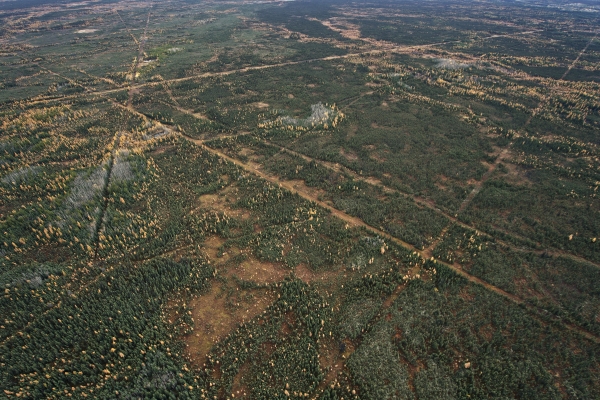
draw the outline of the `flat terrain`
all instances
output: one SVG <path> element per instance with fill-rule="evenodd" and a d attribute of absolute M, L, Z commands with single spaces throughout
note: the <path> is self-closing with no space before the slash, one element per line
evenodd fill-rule
<path fill-rule="evenodd" d="M 600 398 L 600 53 L 600 8 L 594 3 L 383 1 L 365 4 L 340 1 L 64 1 L 30 0 L 22 2 L 0 1 L 0 305 L 0 385 L 6 398 L 96 398 L 327 399 Z"/>

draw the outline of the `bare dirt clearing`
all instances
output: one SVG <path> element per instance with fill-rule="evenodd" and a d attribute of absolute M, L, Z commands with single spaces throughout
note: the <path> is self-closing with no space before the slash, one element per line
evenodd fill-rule
<path fill-rule="evenodd" d="M 206 356 L 212 347 L 231 332 L 238 324 L 251 319 L 266 309 L 274 299 L 273 295 L 264 290 L 247 292 L 240 296 L 235 296 L 233 300 L 227 296 L 227 289 L 215 283 L 209 292 L 194 299 L 189 303 L 195 327 L 194 332 L 183 338 L 186 344 L 185 356 L 191 361 L 194 366 L 201 367 L 205 360 Z"/>
<path fill-rule="evenodd" d="M 237 267 L 230 266 L 224 274 L 228 276 L 234 276 L 242 280 L 255 282 L 259 284 L 266 284 L 279 282 L 289 275 L 291 271 L 280 265 L 268 262 L 261 261 L 254 257 L 244 254 L 245 258 Z"/>

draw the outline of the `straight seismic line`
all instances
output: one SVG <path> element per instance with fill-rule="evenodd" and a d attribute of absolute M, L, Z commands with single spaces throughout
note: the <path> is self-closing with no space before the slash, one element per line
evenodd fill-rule
<path fill-rule="evenodd" d="M 390 46 L 382 48 L 362 51 L 340 55 L 335 55 L 319 58 L 291 61 L 280 63 L 255 66 L 250 66 L 238 69 L 218 72 L 208 72 L 187 76 L 188 77 L 168 79 L 156 82 L 148 82 L 130 86 L 130 90 L 156 86 L 162 83 L 176 83 L 190 80 L 232 75 L 234 74 L 295 65 L 324 61 L 330 61 L 370 55 L 374 55 L 388 52 L 399 53 L 412 50 L 464 42 L 460 40 L 440 42 L 419 45 L 401 46 Z M 69 99 L 74 99 L 83 95 L 81 94 L 76 94 L 61 97 L 43 98 L 39 98 L 28 102 L 30 105 L 55 101 L 63 101 Z M 532 30 L 513 34 L 499 35 L 494 35 L 477 40 L 486 40 L 501 37 L 505 37 L 532 34 L 543 30 Z M 115 93 L 125 90 L 127 88 L 122 87 L 118 88 L 110 89 L 99 91 L 92 91 L 86 94 L 92 94 L 103 95 Z"/>
<path fill-rule="evenodd" d="M 177 132 L 180 136 L 193 143 L 205 150 L 226 160 L 250 173 L 264 179 L 328 210 L 335 216 L 352 225 L 358 227 L 362 227 L 403 247 L 418 254 L 425 260 L 426 255 L 422 251 L 407 243 L 381 230 L 371 226 L 360 219 L 349 215 L 295 188 L 291 183 L 284 181 L 279 181 L 278 178 L 265 173 L 204 144 L 202 140 L 194 139 L 181 132 Z M 440 260 L 432 259 L 435 263 L 445 266 L 470 282 L 477 284 L 517 304 L 538 315 L 533 318 L 539 318 L 544 317 L 596 343 L 600 343 L 600 338 L 582 328 L 551 317 L 547 315 L 541 310 L 531 305 L 527 304 L 524 300 L 464 271 L 460 266 L 447 263 Z"/>

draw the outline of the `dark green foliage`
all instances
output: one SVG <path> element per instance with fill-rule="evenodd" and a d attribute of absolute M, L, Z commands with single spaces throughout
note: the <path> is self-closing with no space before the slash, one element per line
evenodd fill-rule
<path fill-rule="evenodd" d="M 248 386 L 253 398 L 286 398 L 284 391 L 308 393 L 312 392 L 323 377 L 318 360 L 319 340 L 330 327 L 331 320 L 330 305 L 310 287 L 298 280 L 287 280 L 273 287 L 279 294 L 276 302 L 268 308 L 264 314 L 241 326 L 215 347 L 208 357 L 208 370 L 219 369 L 221 378 L 217 381 L 212 380 L 213 385 L 208 385 L 206 392 L 210 395 L 229 392 L 235 376 L 242 365 L 249 364 L 250 371 L 241 378 Z M 285 335 L 280 331 L 284 328 L 289 330 Z"/>
<path fill-rule="evenodd" d="M 399 355 L 392 342 L 393 332 L 389 327 L 380 324 L 373 327 L 357 349 L 349 359 L 347 364 L 354 380 L 360 388 L 361 396 L 369 399 L 382 398 L 414 399 L 413 395 L 408 385 L 408 372 L 406 366 L 402 364 Z"/>
<path fill-rule="evenodd" d="M 578 261 L 568 257 L 556 257 L 544 252 L 537 253 L 522 251 L 518 252 L 467 229 L 455 225 L 449 231 L 434 253 L 439 258 L 448 262 L 459 262 L 470 273 L 490 283 L 531 302 L 554 315 L 576 324 L 594 332 L 600 332 L 600 328 L 592 315 L 592 310 L 600 301 L 596 288 L 600 281 L 600 270 L 590 263 Z M 437 268 L 439 281 L 440 275 L 440 266 L 429 265 L 433 268 Z"/>
<path fill-rule="evenodd" d="M 592 239 L 600 236 L 600 215 L 595 205 L 598 201 L 594 194 L 593 186 L 589 187 L 589 178 L 564 179 L 559 174 L 548 171 L 538 170 L 527 173 L 531 185 L 518 185 L 507 182 L 504 178 L 490 179 L 465 214 L 461 215 L 461 219 L 466 222 L 475 222 L 484 229 L 494 224 L 539 243 L 541 247 L 552 247 L 566 250 L 593 260 L 600 259 L 600 243 Z M 504 213 L 504 218 L 498 218 L 498 213 Z M 578 198 L 588 198 L 584 201 L 577 201 Z"/>
<path fill-rule="evenodd" d="M 456 398 L 497 396 L 514 397 L 560 398 L 559 394 L 553 384 L 553 378 L 544 366 L 555 361 L 557 357 L 565 357 L 576 364 L 579 356 L 561 348 L 560 342 L 555 342 L 557 332 L 544 327 L 530 318 L 522 311 L 475 286 L 463 284 L 458 286 L 462 293 L 471 293 L 468 300 L 451 294 L 442 288 L 437 293 L 431 285 L 416 280 L 410 282 L 393 306 L 390 324 L 396 324 L 396 345 L 402 357 L 413 365 L 419 360 L 428 359 L 428 370 L 434 370 L 416 375 L 415 380 L 420 392 L 436 393 L 442 390 Z M 590 380 L 578 386 L 579 393 L 591 393 Z M 430 379 L 433 374 L 442 375 L 436 384 Z M 452 377 L 452 384 L 444 375 Z"/>
<path fill-rule="evenodd" d="M 18 392 L 18 382 L 12 380 L 13 375 L 32 374 L 36 381 L 31 390 L 33 397 L 48 396 L 55 390 L 69 389 L 73 386 L 90 385 L 98 397 L 109 396 L 116 390 L 127 390 L 131 393 L 146 393 L 150 388 L 166 395 L 173 391 L 180 396 L 192 396 L 187 386 L 194 382 L 190 375 L 180 376 L 182 361 L 175 358 L 165 358 L 163 353 L 176 351 L 177 344 L 169 339 L 169 327 L 164 324 L 160 316 L 161 308 L 169 294 L 185 287 L 198 291 L 205 287 L 213 272 L 208 266 L 187 260 L 177 263 L 167 259 L 156 259 L 135 267 L 130 264 L 122 265 L 100 275 L 98 280 L 90 285 L 83 287 L 79 293 L 64 293 L 59 305 L 40 315 L 18 335 L 10 339 L 12 346 L 3 348 L 2 357 L 7 366 L 0 377 L 3 387 Z M 106 368 L 118 379 L 111 379 L 104 385 L 94 387 Z M 19 364 L 16 360 L 28 360 L 26 365 Z"/>
<path fill-rule="evenodd" d="M 454 399 L 456 395 L 456 387 L 451 375 L 450 371 L 446 371 L 438 366 L 435 362 L 431 361 L 427 364 L 427 368 L 422 370 L 417 373 L 414 379 L 416 398 L 425 399 Z"/>
<path fill-rule="evenodd" d="M 317 21 L 310 20 L 307 18 L 327 18 L 331 15 L 331 5 L 325 3 L 314 1 L 299 3 L 290 3 L 286 4 L 282 7 L 267 8 L 260 11 L 258 15 L 261 20 L 269 23 L 282 24 L 289 30 L 314 37 L 331 38 L 341 38 L 340 34 L 327 28 Z"/>

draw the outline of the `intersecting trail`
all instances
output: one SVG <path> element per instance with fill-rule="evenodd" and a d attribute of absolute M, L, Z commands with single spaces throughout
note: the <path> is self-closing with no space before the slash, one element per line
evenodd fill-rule
<path fill-rule="evenodd" d="M 360 219 L 349 215 L 316 198 L 312 195 L 301 189 L 289 182 L 279 180 L 279 178 L 268 174 L 256 168 L 231 157 L 216 149 L 211 148 L 205 145 L 203 141 L 187 136 L 182 133 L 183 137 L 199 146 L 203 149 L 216 155 L 238 166 L 245 170 L 287 190 L 330 211 L 335 216 L 346 222 L 352 226 L 365 228 L 411 251 L 418 253 L 423 257 L 422 251 L 407 243 L 377 228 L 371 226 Z M 512 300 L 517 303 L 524 303 L 521 299 L 476 277 L 469 274 L 453 265 L 438 261 L 437 262 L 446 266 L 467 279 L 472 282 L 477 283 L 499 294 Z"/>
<path fill-rule="evenodd" d="M 198 79 L 227 76 L 242 73 L 283 67 L 288 66 L 307 64 L 323 61 L 330 61 L 348 59 L 370 55 L 377 55 L 387 53 L 403 53 L 433 47 L 455 43 L 462 43 L 461 39 L 454 41 L 439 42 L 427 44 L 403 46 L 392 45 L 372 50 L 367 50 L 341 55 L 329 56 L 318 58 L 286 62 L 256 66 L 251 66 L 233 70 L 214 72 L 207 72 L 199 74 L 191 75 L 181 78 L 168 79 L 156 82 L 146 82 L 135 85 L 131 85 L 130 90 L 137 90 L 148 87 L 153 87 L 164 84 L 178 83 Z M 48 98 L 42 98 L 28 102 L 32 105 L 35 104 L 77 98 L 82 95 L 69 95 L 67 96 Z M 478 40 L 485 40 L 500 37 L 510 37 L 531 34 L 541 30 L 536 30 L 503 35 L 495 35 Z M 104 95 L 113 94 L 121 91 L 123 88 L 117 88 L 92 92 L 95 94 Z M 141 42 L 134 38 L 135 42 L 140 46 Z"/>
<path fill-rule="evenodd" d="M 339 172 L 342 171 L 350 175 L 355 179 L 364 181 L 370 184 L 382 186 L 385 191 L 397 193 L 424 207 L 428 208 L 445 217 L 450 221 L 449 225 L 443 229 L 442 233 L 431 246 L 424 250 L 426 258 L 431 255 L 436 246 L 453 223 L 474 231 L 478 234 L 488 237 L 505 246 L 517 251 L 522 251 L 511 244 L 497 239 L 493 236 L 475 227 L 460 221 L 457 215 L 463 212 L 481 190 L 483 185 L 509 153 L 512 142 L 497 156 L 496 160 L 461 205 L 456 216 L 444 211 L 427 201 L 406 193 L 388 187 L 370 177 L 364 177 L 345 167 L 314 159 L 310 157 L 274 143 L 264 140 L 267 143 L 278 147 L 293 155 L 300 157 L 309 162 L 316 162 L 325 167 Z M 269 65 L 252 67 L 215 73 L 206 73 L 201 76 L 228 75 L 252 70 L 256 70 L 323 60 L 352 57 L 357 54 L 327 57 L 319 59 L 306 60 Z M 205 116 L 194 112 L 181 106 L 170 89 L 170 83 L 191 79 L 191 77 L 177 79 L 166 80 L 156 83 L 148 83 L 153 85 L 162 84 L 170 98 L 175 104 L 170 106 L 175 108 L 179 111 L 200 119 L 206 119 Z M 565 256 L 600 268 L 598 264 L 561 250 L 531 251 L 540 254 L 544 252 L 554 256 Z M 594 36 L 580 53 L 579 58 L 597 36 Z M 222 136 L 218 138 L 238 137 L 244 134 Z M 137 113 L 130 104 L 126 108 L 130 111 Z M 526 31 L 518 34 L 530 34 L 538 31 Z M 489 38 L 496 37 L 511 36 L 513 35 L 495 35 Z M 143 85 L 131 86 L 130 91 L 137 88 Z M 571 69 L 577 63 L 577 59 L 570 65 Z M 142 118 L 148 118 L 145 114 L 138 113 Z M 441 43 L 434 43 L 426 46 L 435 46 Z M 375 53 L 387 51 L 388 50 L 376 50 Z M 327 209 L 331 206 L 321 202 Z M 144 35 L 146 37 L 147 23 Z M 528 125 L 528 120 L 524 127 Z M 121 105 L 115 102 L 117 106 Z"/>
<path fill-rule="evenodd" d="M 150 11 L 148 15 L 145 28 L 143 33 L 139 41 L 135 41 L 138 43 L 138 54 L 133 68 L 131 72 L 131 85 L 128 92 L 128 97 L 127 108 L 131 108 L 133 96 L 135 90 L 134 85 L 136 80 L 139 67 L 143 60 L 144 56 L 144 51 L 145 45 L 147 41 L 147 31 L 150 19 Z"/>
<path fill-rule="evenodd" d="M 483 175 L 479 183 L 475 185 L 475 187 L 469 194 L 461 204 L 459 208 L 458 213 L 462 213 L 472 201 L 475 197 L 481 190 L 483 185 L 497 168 L 498 166 L 504 159 L 509 152 L 512 145 L 512 141 L 497 157 L 493 164 L 490 167 Z"/>
<path fill-rule="evenodd" d="M 176 106 L 181 111 L 185 113 L 189 113 L 191 111 L 182 108 L 181 105 L 174 95 L 169 84 L 165 83 L 163 86 L 166 92 L 170 99 Z"/>
<path fill-rule="evenodd" d="M 289 182 L 281 181 L 278 177 L 272 176 L 252 166 L 230 157 L 218 150 L 207 147 L 204 142 L 187 136 L 183 133 L 171 130 L 176 133 L 195 143 L 205 150 L 233 163 L 239 167 L 272 183 L 282 187 L 328 210 L 335 216 L 353 226 L 364 228 L 368 230 L 426 258 L 430 252 L 424 253 L 413 246 L 377 228 L 371 226 L 360 219 L 349 215 L 319 200 L 309 193 Z M 244 68 L 236 70 L 217 72 L 209 72 L 202 74 L 159 82 L 152 82 L 130 86 L 130 95 L 132 90 L 144 87 L 157 85 L 163 83 L 171 83 L 213 76 L 223 76 L 250 71 L 315 62 L 349 58 L 367 54 L 377 54 L 398 51 L 406 51 L 412 48 L 422 48 L 447 44 L 453 42 L 442 42 L 427 45 L 413 46 L 405 46 L 393 48 L 387 48 L 338 56 L 332 56 L 315 59 L 297 61 L 268 65 Z M 465 271 L 458 265 L 449 264 L 436 260 L 438 264 L 445 266 L 469 281 L 478 284 L 491 291 L 506 298 L 515 303 L 522 305 L 532 312 L 534 318 L 543 313 L 536 307 L 525 303 L 522 299 L 486 282 L 479 278 L 471 275 Z M 559 320 L 553 320 L 568 329 L 576 332 L 595 342 L 600 344 L 600 338 L 578 327 Z M 113 89 L 99 92 L 90 92 L 101 96 L 116 92 L 123 89 Z M 135 111 L 129 101 L 127 106 L 118 105 L 132 112 L 148 117 Z M 139 53 L 143 54 L 143 48 L 146 38 L 145 30 L 143 40 L 139 42 Z M 140 59 L 139 55 L 136 64 L 136 70 Z M 552 320 L 552 316 L 545 316 Z"/>
<path fill-rule="evenodd" d="M 230 162 L 246 171 L 293 193 L 328 210 L 336 217 L 354 227 L 361 227 L 403 247 L 408 250 L 416 253 L 426 260 L 427 254 L 411 245 L 387 233 L 366 223 L 360 219 L 349 215 L 344 212 L 339 210 L 320 200 L 306 191 L 290 182 L 282 181 L 277 177 L 266 173 L 258 168 L 231 157 L 220 151 L 209 147 L 201 140 L 190 137 L 178 131 L 177 134 L 201 147 L 202 149 Z M 597 343 L 600 343 L 600 338 L 589 332 L 577 326 L 565 322 L 548 315 L 542 310 L 532 305 L 528 304 L 521 298 L 505 291 L 477 277 L 470 274 L 464 270 L 457 264 L 451 264 L 438 260 L 434 260 L 437 264 L 442 265 L 450 269 L 460 276 L 473 283 L 480 285 L 489 290 L 515 303 L 523 306 L 532 312 L 532 318 L 538 318 L 537 315 L 541 315 L 562 325 L 567 329 L 577 333 Z"/>
<path fill-rule="evenodd" d="M 82 69 L 78 69 L 72 68 L 71 69 L 83 74 L 93 79 L 100 80 L 114 87 L 118 87 L 119 85 L 113 80 L 109 78 L 100 76 L 93 75 Z"/>
<path fill-rule="evenodd" d="M 229 161 L 245 170 L 304 198 L 328 210 L 334 215 L 347 223 L 357 227 L 362 227 L 403 247 L 418 254 L 426 260 L 433 249 L 424 252 L 405 242 L 377 228 L 370 226 L 360 219 L 349 215 L 321 201 L 314 196 L 289 182 L 282 181 L 277 177 L 269 175 L 255 167 L 242 162 L 227 155 L 218 150 L 206 146 L 202 140 L 195 139 L 175 130 L 171 130 L 171 132 L 178 134 L 209 152 Z M 522 305 L 532 313 L 535 319 L 537 315 L 544 314 L 540 309 L 527 303 L 522 299 L 499 288 L 485 281 L 466 272 L 457 264 L 453 265 L 436 260 L 437 263 L 445 266 L 469 281 L 478 284 L 491 291 L 508 299 L 517 304 Z M 562 325 L 567 329 L 575 332 L 597 343 L 600 343 L 600 338 L 585 330 L 579 327 L 554 318 L 552 316 L 546 315 L 544 316 Z M 121 104 L 117 103 L 116 105 L 120 106 L 145 118 L 149 117 Z M 455 218 L 448 215 L 449 220 L 464 225 Z M 308 157 L 301 154 L 295 153 L 304 158 Z M 191 110 L 180 109 L 191 113 Z M 228 71 L 227 75 L 233 71 Z M 467 225 L 465 227 L 474 228 Z"/>
<path fill-rule="evenodd" d="M 490 178 L 497 167 L 505 158 L 509 153 L 514 142 L 510 142 L 502 152 L 498 156 L 494 162 L 480 180 L 476 182 L 474 188 L 461 205 L 457 214 L 460 214 L 468 207 L 476 196 L 481 190 L 486 182 Z M 534 117 L 544 108 L 552 96 L 549 94 L 540 100 L 539 104 L 532 112 L 520 130 L 526 129 L 529 125 Z M 575 60 L 570 64 L 565 72 L 558 81 L 562 81 L 576 64 L 591 44 L 597 37 L 598 34 L 597 32 L 588 42 L 584 48 L 579 53 Z"/>
<path fill-rule="evenodd" d="M 204 141 L 193 138 L 180 131 L 170 128 L 169 131 L 174 134 L 180 136 L 207 151 L 234 164 L 250 173 L 276 185 L 284 188 L 293 193 L 330 211 L 333 215 L 355 227 L 362 227 L 407 249 L 418 254 L 424 259 L 431 258 L 430 253 L 433 249 L 426 252 L 422 251 L 407 243 L 385 232 L 366 223 L 360 219 L 349 215 L 316 198 L 315 196 L 290 182 L 283 181 L 276 177 L 262 171 L 257 167 L 233 158 L 218 150 L 206 146 Z M 538 319 L 541 315 L 586 338 L 600 344 L 600 338 L 578 326 L 568 323 L 549 315 L 543 310 L 527 303 L 519 297 L 503 290 L 467 272 L 458 264 L 451 264 L 438 260 L 434 261 L 439 264 L 445 266 L 469 281 L 479 285 L 517 304 L 521 305 L 531 312 L 533 318 Z M 146 119 L 154 119 L 133 109 L 116 103 L 120 106 Z M 458 222 L 455 218 L 450 218 Z"/>
<path fill-rule="evenodd" d="M 477 182 L 475 187 L 460 206 L 459 213 L 461 213 L 467 208 L 500 163 L 506 156 L 510 152 L 513 142 L 510 142 L 507 146 L 497 158 L 487 172 L 483 175 L 482 179 Z M 543 109 L 550 98 L 550 94 L 541 100 L 536 109 L 535 108 L 521 129 L 523 130 L 528 127 L 534 117 Z M 576 65 L 580 58 L 585 52 L 593 41 L 597 38 L 598 34 L 597 32 L 596 34 L 586 45 L 578 55 L 576 59 L 571 63 L 563 75 L 558 81 L 563 80 L 574 66 Z"/>
<path fill-rule="evenodd" d="M 121 21 L 125 26 L 125 28 L 136 44 L 139 46 L 138 40 L 136 38 L 130 30 L 127 24 L 123 19 L 116 9 L 115 8 L 115 12 Z"/>
<path fill-rule="evenodd" d="M 453 226 L 452 223 L 450 223 L 444 227 L 436 239 L 426 248 L 422 250 L 422 254 L 425 259 L 429 259 L 434 258 L 433 253 L 436 248 L 440 242 L 442 242 L 447 233 L 449 229 Z"/>
<path fill-rule="evenodd" d="M 108 188 L 111 181 L 114 164 L 117 159 L 119 149 L 127 130 L 127 127 L 131 113 L 127 113 L 120 132 L 116 132 L 111 153 L 107 166 L 107 177 L 102 191 L 102 195 L 104 200 L 102 208 L 99 215 L 92 240 L 94 244 L 94 259 L 98 259 L 98 251 L 100 247 L 100 233 L 103 227 L 104 221 L 109 205 L 109 193 Z M 135 65 L 132 71 L 132 83 L 135 82 L 138 67 L 144 55 L 144 48 L 147 38 L 147 31 L 150 19 L 150 13 L 149 11 L 144 32 L 138 42 L 132 34 L 132 36 L 138 45 L 138 53 Z M 133 89 L 130 86 L 126 109 L 130 111 L 132 110 Z M 107 100 L 117 107 L 122 108 L 124 107 L 115 100 L 108 98 Z"/>
<path fill-rule="evenodd" d="M 580 51 L 578 55 L 572 63 L 568 66 L 566 71 L 563 74 L 557 81 L 558 82 L 564 80 L 569 73 L 579 61 L 581 57 L 587 50 L 591 44 L 597 37 L 598 33 L 596 33 L 588 42 L 584 48 Z M 528 126 L 533 118 L 541 111 L 542 111 L 545 106 L 550 99 L 551 95 L 550 94 L 541 99 L 539 104 L 529 117 L 523 127 L 524 128 Z"/>
<path fill-rule="evenodd" d="M 428 248 L 422 251 L 429 257 L 450 227 L 454 224 L 473 231 L 478 235 L 485 237 L 497 243 L 514 251 L 521 252 L 527 252 L 539 255 L 545 254 L 557 257 L 561 256 L 570 258 L 576 261 L 584 263 L 600 268 L 599 264 L 562 250 L 548 248 L 543 250 L 536 250 L 532 248 L 524 249 L 513 244 L 497 238 L 493 235 L 482 230 L 474 226 L 461 221 L 456 216 L 444 211 L 428 201 L 411 194 L 403 192 L 385 185 L 376 178 L 368 176 L 361 175 L 345 166 L 314 158 L 290 149 L 262 138 L 263 143 L 279 148 L 279 150 L 300 158 L 309 163 L 315 163 L 323 167 L 339 173 L 343 173 L 350 176 L 355 180 L 364 182 L 368 184 L 381 187 L 385 193 L 394 193 L 412 201 L 421 206 L 427 208 L 448 219 L 451 222 L 442 231 L 439 236 Z M 525 241 L 527 239 L 510 232 L 506 232 L 506 235 Z M 217 139 L 235 138 L 246 134 L 219 136 Z M 497 160 L 495 168 L 501 161 L 500 157 L 504 158 L 505 154 L 501 154 Z M 506 153 L 505 149 L 502 153 Z"/>
<path fill-rule="evenodd" d="M 302 159 L 308 163 L 315 163 L 334 172 L 346 174 L 355 180 L 364 182 L 371 185 L 381 187 L 385 193 L 395 193 L 423 207 L 427 208 L 448 219 L 450 223 L 444 228 L 436 240 L 427 248 L 422 250 L 428 259 L 433 251 L 443 238 L 449 229 L 454 224 L 473 231 L 477 234 L 488 238 L 503 246 L 518 252 L 525 251 L 539 255 L 544 254 L 555 256 L 562 256 L 600 268 L 599 264 L 593 262 L 562 250 L 554 249 L 535 250 L 531 249 L 524 250 L 508 242 L 496 238 L 492 235 L 473 226 L 459 220 L 457 216 L 441 209 L 434 204 L 417 196 L 386 186 L 377 178 L 362 175 L 347 167 L 340 164 L 314 158 L 263 138 L 261 141 L 266 144 L 277 148 L 281 151 Z M 182 107 L 170 91 L 165 88 L 175 105 L 162 102 L 168 106 L 173 107 L 179 111 L 199 119 L 206 119 L 206 117 L 191 110 Z M 493 172 L 508 153 L 508 149 L 504 149 L 499 155 L 492 166 L 484 175 L 484 179 Z M 474 189 L 461 205 L 459 213 L 471 201 L 480 190 L 480 186 Z M 228 135 L 220 135 L 209 140 L 237 138 L 251 134 L 247 132 Z M 521 240 L 526 240 L 513 233 L 507 233 L 507 235 L 515 237 Z M 141 113 L 140 115 L 145 118 L 149 117 Z"/>
<path fill-rule="evenodd" d="M 93 249 L 94 249 L 93 259 L 97 259 L 100 240 L 100 234 L 108 205 L 108 187 L 110 183 L 114 164 L 120 144 L 124 135 L 125 135 L 124 130 L 115 133 L 113 140 L 113 147 L 106 165 L 107 173 L 105 181 L 101 190 L 103 201 L 102 207 L 98 216 L 91 241 L 94 245 Z M 90 88 L 78 83 L 70 78 L 57 73 L 44 67 L 40 67 L 42 70 L 66 80 L 73 85 L 81 87 L 85 91 L 89 93 L 94 93 L 93 89 Z M 126 107 L 114 100 L 103 96 L 102 94 L 99 94 L 100 97 L 112 103 L 115 107 L 128 109 L 128 111 L 133 111 L 128 107 Z M 123 125 L 126 126 L 126 121 Z"/>

